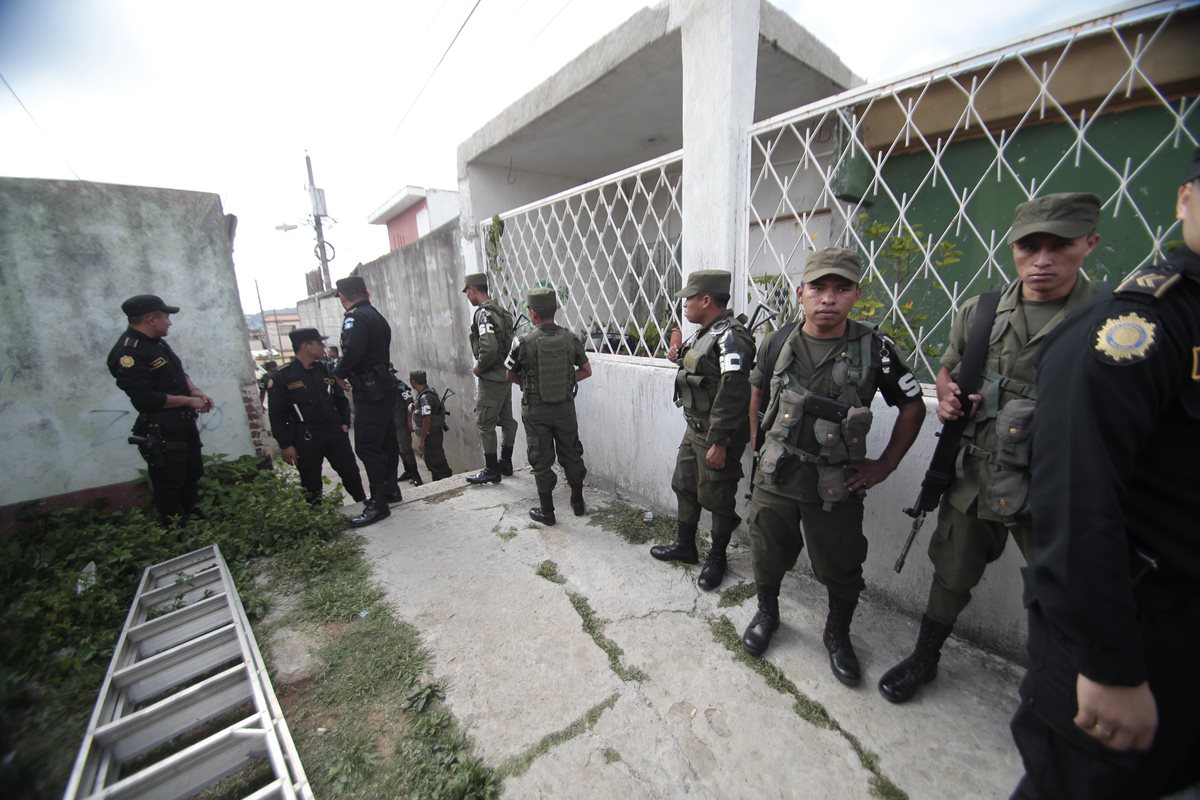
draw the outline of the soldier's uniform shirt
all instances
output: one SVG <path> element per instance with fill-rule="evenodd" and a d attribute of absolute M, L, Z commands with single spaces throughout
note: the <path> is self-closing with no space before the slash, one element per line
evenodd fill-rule
<path fill-rule="evenodd" d="M 398 460 L 399 444 L 394 416 L 395 384 L 389 373 L 391 332 L 389 324 L 368 300 L 362 300 L 345 312 L 340 341 L 340 358 L 333 376 L 348 380 L 354 393 L 354 423 L 355 449 L 367 472 L 370 494 L 381 502 L 388 485 L 394 483 L 396 477 L 395 466 Z M 366 388 L 366 376 L 371 376 L 377 388 L 373 396 Z"/>
<path fill-rule="evenodd" d="M 552 468 L 556 454 L 571 486 L 581 485 L 586 475 L 582 445 L 578 436 L 578 425 L 573 394 L 574 378 L 570 379 L 572 390 L 565 401 L 553 403 L 544 402 L 538 391 L 539 378 L 535 377 L 538 339 L 556 337 L 568 339 L 568 363 L 572 372 L 589 362 L 583 344 L 572 332 L 553 323 L 545 323 L 515 341 L 505 364 L 506 369 L 522 375 L 522 422 L 526 433 L 528 457 L 539 493 L 550 493 L 558 480 Z"/>
<path fill-rule="evenodd" d="M 839 599 L 854 603 L 863 587 L 862 566 L 867 554 L 867 541 L 862 532 L 863 494 L 853 494 L 827 508 L 818 486 L 818 464 L 800 461 L 794 456 L 783 461 L 772 484 L 760 467 L 755 476 L 750 513 L 750 539 L 756 583 L 776 587 L 795 563 L 807 542 L 815 576 Z M 854 388 L 858 406 L 869 408 L 875 393 L 880 393 L 888 405 L 897 406 L 922 400 L 920 386 L 890 340 L 854 320 L 847 320 L 846 334 L 835 340 L 816 339 L 805 334 L 799 326 L 792 330 L 775 363 L 767 363 L 774 333 L 765 338 L 759 349 L 750 384 L 763 391 L 768 388 L 778 364 L 792 358 L 788 370 L 803 388 L 819 396 L 840 396 L 844 388 L 838 377 L 838 364 L 861 356 L 865 337 L 870 364 L 860 364 L 861 375 Z M 799 448 L 815 458 L 822 451 L 814 431 L 814 419 L 806 414 L 801 423 Z M 769 418 L 773 428 L 783 424 L 781 413 Z M 779 402 L 779 392 L 771 392 L 772 408 Z"/>
<path fill-rule="evenodd" d="M 509 318 L 493 300 L 489 300 L 474 310 L 470 332 L 471 350 L 479 370 L 476 406 L 476 424 L 481 436 L 482 449 L 486 453 L 497 453 L 496 426 L 501 428 L 501 444 L 507 448 L 512 446 L 515 439 L 517 424 L 512 407 L 512 388 L 507 379 L 505 360 L 511 347 L 510 341 L 502 341 L 502 337 L 511 341 L 513 334 Z"/>
<path fill-rule="evenodd" d="M 1027 560 L 1033 548 L 1032 520 L 1026 511 L 1006 520 L 989 508 L 982 495 L 992 467 L 976 453 L 997 451 L 996 413 L 1013 399 L 1036 397 L 1037 357 L 1045 339 L 1094 295 L 1096 286 L 1081 274 L 1065 301 L 1047 320 L 1044 313 L 1055 306 L 1028 309 L 1029 303 L 1021 299 L 1021 281 L 1015 281 L 1002 291 L 991 333 L 985 366 L 989 373 L 1003 377 L 997 395 L 980 411 L 978 424 L 964 438 L 961 455 L 961 473 L 953 477 L 939 507 L 937 524 L 927 547 L 935 572 L 925 613 L 941 624 L 952 625 L 968 603 L 987 566 L 1001 556 L 1010 534 Z M 940 363 L 954 375 L 966 346 L 966 339 L 978 302 L 978 297 L 969 299 L 955 317 L 948 346 Z M 1034 415 L 1034 430 L 1040 426 L 1041 408 L 1054 399 L 1042 399 Z"/>
<path fill-rule="evenodd" d="M 1181 245 L 1164 266 L 1137 272 L 1110 297 L 1102 297 L 1062 325 L 1042 350 L 1038 387 L 1045 400 L 1038 408 L 1032 490 L 1036 556 L 1026 571 L 1026 598 L 1029 609 L 1029 671 L 1022 685 L 1023 702 L 1012 727 L 1029 775 L 1045 797 L 1156 798 L 1200 781 L 1200 681 L 1195 677 L 1200 650 L 1200 257 Z M 1133 686 L 1148 680 L 1158 708 L 1159 725 L 1149 754 L 1115 754 L 1074 728 L 1076 673 L 1103 684 Z M 1150 569 L 1137 550 L 1156 560 L 1158 569 Z M 1072 783 L 1075 794 L 1054 782 L 1061 777 Z"/>
<path fill-rule="evenodd" d="M 436 481 L 452 476 L 452 471 L 447 461 L 444 450 L 445 408 L 440 397 L 434 388 L 428 386 L 414 397 L 413 434 L 419 438 L 424 419 L 428 417 L 432 421 L 424 445 L 424 461 L 431 474 L 432 480 Z"/>
<path fill-rule="evenodd" d="M 687 428 L 679 446 L 671 487 L 676 496 L 678 521 L 692 527 L 699 523 L 702 509 L 708 509 L 713 517 L 712 535 L 717 539 L 727 539 L 741 521 L 735 510 L 738 484 L 743 474 L 741 459 L 749 437 L 750 372 L 754 365 L 754 339 L 732 310 L 727 310 L 697 332 L 690 345 L 681 349 L 676 379 L 678 402 L 683 407 Z M 691 349 L 706 347 L 705 353 L 697 362 L 692 373 L 693 391 L 702 396 L 698 408 L 683 397 L 689 374 L 683 363 Z M 725 467 L 719 470 L 712 470 L 706 463 L 707 452 L 712 445 L 726 446 Z"/>
<path fill-rule="evenodd" d="M 391 474 L 398 474 L 398 467 L 402 461 L 407 465 L 411 462 L 415 463 L 414 451 L 408 413 L 414 399 L 413 390 L 407 383 L 397 377 L 398 389 L 396 402 L 393 411 L 396 429 L 398 434 L 399 450 L 389 461 Z"/>
<path fill-rule="evenodd" d="M 149 425 L 161 436 L 166 446 L 162 463 L 148 463 L 148 472 L 157 509 L 164 520 L 174 516 L 182 517 L 193 509 L 197 496 L 197 487 L 203 471 L 201 445 L 196 423 L 197 412 L 190 408 L 163 408 L 168 395 L 189 396 L 188 378 L 181 361 L 164 339 L 151 338 L 129 327 L 117 341 L 107 357 L 107 365 L 119 388 L 128 395 L 139 416 L 135 430 L 142 434 Z"/>
<path fill-rule="evenodd" d="M 363 500 L 364 493 L 360 475 L 348 437 L 341 427 L 350 425 L 351 418 L 348 400 L 324 362 L 317 361 L 307 370 L 297 358 L 276 372 L 268 381 L 269 413 L 272 433 L 281 448 L 296 447 L 298 459 L 297 466 L 302 485 L 314 500 L 322 495 L 321 465 L 326 458 L 339 475 L 349 494 L 356 500 Z"/>

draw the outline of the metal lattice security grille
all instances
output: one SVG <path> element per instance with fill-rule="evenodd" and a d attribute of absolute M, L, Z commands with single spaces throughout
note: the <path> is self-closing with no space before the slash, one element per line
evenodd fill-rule
<path fill-rule="evenodd" d="M 679 245 L 682 228 L 682 159 L 677 152 L 509 212 L 481 225 L 480 242 L 495 296 L 508 308 L 522 308 L 525 291 L 534 286 L 554 287 L 560 300 L 556 322 L 578 333 L 592 350 L 628 355 L 663 356 L 670 328 L 675 326 L 678 303 L 671 298 L 682 285 Z"/>
<path fill-rule="evenodd" d="M 853 90 L 762 123 L 751 130 L 751 187 L 747 294 L 750 308 L 760 301 L 788 320 L 799 316 L 795 290 L 808 254 L 827 246 L 857 249 L 867 270 L 854 316 L 877 325 L 898 342 L 922 381 L 931 381 L 948 340 L 953 313 L 964 300 L 1016 278 L 1007 238 L 1015 205 L 1050 192 L 1092 191 L 1101 197 L 1100 242 L 1083 266 L 1090 278 L 1113 281 L 1158 258 L 1181 240 L 1174 214 L 1174 190 L 1198 140 L 1197 90 L 1200 86 L 1200 11 L 1194 3 L 1161 3 L 1133 8 L 887 84 Z"/>

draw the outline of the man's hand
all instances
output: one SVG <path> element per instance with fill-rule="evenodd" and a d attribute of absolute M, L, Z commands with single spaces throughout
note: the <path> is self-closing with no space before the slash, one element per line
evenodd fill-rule
<path fill-rule="evenodd" d="M 348 434 L 350 429 L 350 425 L 342 425 L 341 428 L 343 432 Z"/>
<path fill-rule="evenodd" d="M 298 460 L 298 454 L 295 446 L 290 446 L 281 450 L 281 457 L 287 464 L 295 466 Z"/>
<path fill-rule="evenodd" d="M 680 344 L 672 344 L 667 351 L 667 358 L 673 363 L 678 363 L 681 346 Z"/>
<path fill-rule="evenodd" d="M 938 386 L 939 401 L 936 410 L 939 420 L 944 424 L 963 416 L 964 412 L 961 402 L 961 390 L 957 383 L 951 381 L 942 386 Z M 982 397 L 978 394 L 972 394 L 967 397 L 972 403 L 970 414 L 971 418 L 977 414 L 982 404 Z"/>
<path fill-rule="evenodd" d="M 336 380 L 339 387 L 345 392 L 351 392 L 351 387 L 347 380 L 343 378 L 337 378 Z"/>
<path fill-rule="evenodd" d="M 1108 685 L 1097 683 L 1079 674 L 1076 683 L 1078 712 L 1073 720 L 1076 726 L 1108 748 L 1119 751 L 1134 750 L 1148 751 L 1153 742 L 1158 722 L 1156 701 L 1146 682 L 1134 687 Z"/>
<path fill-rule="evenodd" d="M 726 462 L 726 448 L 724 445 L 712 444 L 707 452 L 705 460 L 709 468 L 716 470 L 724 469 Z"/>
<path fill-rule="evenodd" d="M 845 463 L 844 468 L 848 473 L 845 485 L 851 491 L 857 491 L 869 489 L 881 483 L 896 469 L 882 459 L 866 459 L 862 461 Z"/>
<path fill-rule="evenodd" d="M 419 455 L 424 456 L 425 452 L 425 438 L 423 437 L 418 440 L 416 447 L 417 451 Z"/>
<path fill-rule="evenodd" d="M 477 377 L 481 374 L 480 373 L 478 365 L 477 364 L 472 367 L 472 374 Z"/>

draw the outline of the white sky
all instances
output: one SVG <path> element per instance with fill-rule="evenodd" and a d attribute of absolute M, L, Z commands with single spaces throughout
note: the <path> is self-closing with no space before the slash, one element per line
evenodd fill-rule
<path fill-rule="evenodd" d="M 305 151 L 313 157 L 316 185 L 325 190 L 329 215 L 325 236 L 338 250 L 330 270 L 335 279 L 387 251 L 386 228 L 366 224 L 367 217 L 406 184 L 457 190 L 456 145 L 646 3 L 642 0 L 286 0 L 0 0 L 0 71 L 30 113 L 0 84 L 0 175 L 69 179 L 214 192 L 239 220 L 234 256 L 244 309 L 257 312 L 256 279 L 266 308 L 293 306 L 305 293 L 303 273 L 317 266 L 305 186 Z M 966 0 L 862 0 L 855 2 L 780 0 L 778 4 L 836 52 L 853 71 L 872 81 L 1009 39 L 1112 5 L 1108 0 L 1011 0 L 1001 3 Z M 417 92 L 474 6 L 474 13 L 416 104 Z M 302 225 L 287 234 L 274 230 L 281 223 Z"/>

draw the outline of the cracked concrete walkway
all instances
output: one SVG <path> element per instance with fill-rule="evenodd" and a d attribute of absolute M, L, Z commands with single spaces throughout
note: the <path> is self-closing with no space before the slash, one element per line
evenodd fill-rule
<path fill-rule="evenodd" d="M 821 586 L 798 570 L 785 582 L 780 601 L 783 622 L 765 658 L 804 697 L 824 707 L 834 724 L 815 724 L 802 715 L 796 695 L 779 691 L 717 639 L 725 616 L 739 636 L 755 610 L 753 597 L 734 607 L 718 607 L 719 595 L 696 588 L 696 570 L 653 561 L 646 545 L 635 545 L 570 513 L 561 479 L 557 526 L 543 528 L 526 515 L 537 498 L 531 475 L 521 471 L 497 486 L 467 487 L 460 476 L 406 491 L 389 519 L 364 529 L 367 555 L 398 616 L 419 629 L 435 677 L 446 684 L 446 702 L 476 743 L 485 762 L 506 774 L 505 798 L 623 798 L 712 797 L 846 798 L 899 797 L 887 781 L 914 799 L 1007 798 L 1022 770 L 1006 726 L 1016 703 L 1020 666 L 952 639 L 944 651 L 939 679 L 905 706 L 891 706 L 874 687 L 883 671 L 909 652 L 918 623 L 863 599 L 851 633 L 866 674 L 862 686 L 848 689 L 833 679 L 821 640 L 826 596 Z M 724 589 L 752 580 L 744 526 L 737 532 Z M 622 650 L 616 662 L 629 680 L 618 676 L 600 642 L 608 640 Z M 602 627 L 597 638 L 584 631 L 581 616 L 589 607 Z M 588 489 L 588 510 L 602 508 L 615 497 Z M 561 585 L 537 574 L 546 560 L 555 562 Z"/>

